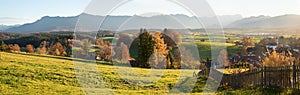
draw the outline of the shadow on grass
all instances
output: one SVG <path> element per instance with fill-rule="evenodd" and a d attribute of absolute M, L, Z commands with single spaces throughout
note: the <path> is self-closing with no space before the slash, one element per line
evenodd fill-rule
<path fill-rule="evenodd" d="M 254 87 L 250 86 L 245 88 L 235 89 L 229 88 L 225 90 L 219 90 L 217 94 L 220 95 L 300 95 L 300 90 L 298 89 L 284 89 L 277 87 Z"/>
<path fill-rule="evenodd" d="M 68 57 L 55 56 L 47 55 L 43 55 L 35 54 L 21 53 L 13 52 L 9 52 L 7 53 L 18 54 L 29 56 L 34 56 L 39 57 L 50 58 L 61 59 L 65 60 L 74 61 L 88 63 L 94 64 L 94 63 L 106 65 L 114 65 L 110 62 L 102 61 L 91 60 L 83 59 Z"/>

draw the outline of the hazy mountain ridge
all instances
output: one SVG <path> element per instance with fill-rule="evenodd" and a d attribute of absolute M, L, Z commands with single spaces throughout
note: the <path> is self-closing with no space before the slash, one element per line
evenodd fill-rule
<path fill-rule="evenodd" d="M 179 29 L 186 28 L 191 28 L 193 29 L 198 28 L 202 28 L 202 25 L 198 22 L 196 17 L 191 17 L 184 15 L 159 15 L 150 17 L 134 16 L 99 16 L 91 15 L 83 13 L 77 16 L 67 17 L 52 17 L 46 16 L 32 23 L 25 24 L 18 27 L 15 27 L 4 30 L 7 32 L 32 33 L 38 32 L 61 31 L 72 31 L 74 30 L 76 25 L 78 26 L 76 30 L 83 31 L 95 31 L 99 28 L 101 19 L 105 19 L 105 20 L 102 25 L 101 29 L 104 29 L 115 30 L 120 28 L 125 29 L 134 29 L 143 27 L 148 28 L 158 29 L 167 28 Z M 234 22 L 234 21 L 242 19 L 242 15 L 228 15 L 224 16 L 219 16 L 220 21 L 224 26 L 224 24 L 228 24 Z M 214 28 L 219 23 L 211 23 L 216 21 L 212 21 L 214 17 L 200 17 L 201 22 L 207 22 L 206 28 Z"/>
<path fill-rule="evenodd" d="M 294 15 L 288 14 L 290 15 L 285 15 L 273 17 L 265 16 L 251 17 L 236 21 L 232 23 L 225 27 L 232 28 L 296 28 L 300 26 L 300 15 Z"/>
<path fill-rule="evenodd" d="M 0 33 L 1 31 L 5 31 L 5 30 L 13 27 L 17 27 L 21 25 L 0 25 Z"/>
<path fill-rule="evenodd" d="M 13 27 L 0 26 L 0 31 L 10 32 L 29 33 L 41 32 L 58 31 L 73 31 L 76 25 L 79 27 L 76 27 L 78 31 L 97 31 L 99 28 L 101 19 L 105 19 L 100 29 L 112 30 L 123 29 L 128 29 L 147 28 L 158 29 L 169 28 L 178 29 L 189 28 L 194 29 L 203 28 L 202 24 L 198 22 L 197 17 L 190 17 L 186 15 L 179 14 L 175 15 L 158 15 L 149 17 L 135 16 L 99 16 L 87 14 L 84 13 L 77 16 L 67 17 L 51 17 L 47 16 L 43 17 L 35 22 Z M 225 28 L 296 28 L 300 26 L 300 15 L 293 15 L 285 15 L 273 17 L 267 16 L 256 16 L 244 18 L 240 15 L 232 15 L 218 16 L 220 23 Z M 200 17 L 200 22 L 206 22 L 205 28 L 215 28 L 220 24 L 212 17 Z"/>
<path fill-rule="evenodd" d="M 46 16 L 32 23 L 25 24 L 18 27 L 16 27 L 10 28 L 4 31 L 13 32 L 28 33 L 41 32 L 45 32 L 52 31 L 58 29 L 68 30 L 76 28 L 75 27 L 75 25 L 78 17 L 77 16 L 73 17 L 52 17 Z"/>

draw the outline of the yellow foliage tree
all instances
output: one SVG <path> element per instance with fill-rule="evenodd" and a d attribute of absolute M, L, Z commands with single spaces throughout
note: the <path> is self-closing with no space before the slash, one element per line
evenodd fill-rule
<path fill-rule="evenodd" d="M 287 56 L 285 52 L 283 53 L 278 53 L 275 51 L 274 51 L 271 53 L 269 52 L 270 55 L 266 56 L 266 57 L 263 61 L 263 66 L 269 67 L 284 66 L 289 66 L 294 64 L 292 64 L 295 60 L 295 58 L 291 56 Z"/>
<path fill-rule="evenodd" d="M 159 65 L 161 65 L 166 64 L 166 68 L 171 68 L 171 63 L 166 61 L 165 58 L 166 60 L 166 55 L 169 53 L 167 49 L 167 43 L 166 45 L 163 38 L 163 34 L 160 32 L 155 32 L 153 37 L 155 38 L 153 39 L 155 43 L 153 48 L 155 59 L 156 66 Z M 159 64 L 160 63 L 162 64 Z"/>

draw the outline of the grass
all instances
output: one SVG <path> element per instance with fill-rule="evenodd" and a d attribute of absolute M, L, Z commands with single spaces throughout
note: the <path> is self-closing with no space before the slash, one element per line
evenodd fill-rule
<path fill-rule="evenodd" d="M 61 57 L 38 55 L 33 55 L 19 54 L 0 52 L 0 94 L 24 94 L 28 95 L 45 94 L 70 94 L 74 95 L 91 94 L 104 94 L 131 95 L 141 94 L 152 95 L 159 95 L 169 93 L 171 90 L 172 94 L 179 94 L 177 92 L 181 92 L 180 94 L 185 94 L 200 95 L 204 88 L 207 78 L 203 77 L 196 78 L 192 76 L 192 72 L 199 72 L 196 70 L 156 70 L 137 68 L 122 67 L 104 64 L 91 64 L 91 62 L 85 61 L 80 61 L 80 59 L 76 59 Z M 284 94 L 292 94 L 297 93 L 297 90 L 286 90 L 260 87 L 258 88 L 251 87 L 233 90 L 234 89 L 226 89 L 220 90 L 215 94 L 225 95 L 230 94 L 228 95 L 258 94 L 256 95 L 277 94 L 279 93 Z M 90 82 L 97 83 L 100 85 L 85 85 L 84 82 Z M 83 71 L 80 73 L 75 73 L 75 70 Z M 86 80 L 76 80 L 79 78 L 83 78 Z M 104 82 L 105 86 L 100 84 L 99 82 Z M 75 76 L 78 75 L 82 74 L 82 76 Z M 103 81 L 98 80 L 103 78 Z M 116 71 L 118 70 L 124 70 L 122 71 Z M 99 74 L 97 78 L 97 74 Z"/>
<path fill-rule="evenodd" d="M 107 87 L 112 90 L 113 93 L 118 94 L 163 94 L 169 92 L 171 88 L 173 88 L 176 83 L 182 83 L 184 84 L 184 80 L 190 79 L 198 82 L 197 87 L 192 91 L 197 92 L 202 91 L 201 87 L 204 87 L 205 83 L 205 78 L 195 79 L 191 74 L 197 70 L 153 70 L 154 74 L 147 74 L 152 70 L 150 69 L 133 68 L 132 70 L 137 74 L 133 74 L 130 72 L 117 72 L 116 69 L 119 68 L 127 70 L 131 69 L 127 67 L 116 67 L 111 65 L 97 64 L 90 64 L 77 61 L 75 65 L 73 61 L 61 58 L 61 59 L 49 56 L 44 56 L 28 55 L 8 53 L 1 52 L 0 71 L 0 89 L 1 87 L 0 93 L 3 94 L 84 94 L 82 89 L 91 90 L 90 88 L 81 88 L 75 74 L 74 69 L 75 66 L 79 66 L 92 67 L 96 65 L 97 70 L 96 73 L 100 74 Z M 87 81 L 96 81 L 98 80 L 93 80 L 92 76 L 95 71 L 92 69 L 81 69 L 89 72 L 87 77 L 92 77 Z M 180 89 L 180 92 L 184 92 L 189 93 L 189 89 Z M 188 84 L 183 85 L 186 88 L 190 87 L 194 83 Z M 98 90 L 104 90 L 106 89 L 99 86 Z M 127 76 L 119 76 L 123 74 Z"/>
<path fill-rule="evenodd" d="M 217 70 L 225 74 L 233 74 L 233 73 L 238 71 L 239 69 L 219 69 Z M 250 70 L 248 69 L 241 69 L 240 68 L 240 72 L 245 72 Z"/>
<path fill-rule="evenodd" d="M 216 94 L 221 95 L 298 95 L 300 94 L 300 90 L 294 89 L 282 89 L 274 87 L 254 87 L 250 86 L 246 88 L 237 89 L 233 90 L 234 89 L 229 89 L 217 92 Z"/>
<path fill-rule="evenodd" d="M 205 62 L 206 60 L 206 58 L 211 58 L 212 54 L 211 49 L 212 51 L 211 47 L 213 43 L 214 48 L 222 48 L 227 49 L 228 53 L 228 54 L 240 52 L 243 49 L 239 46 L 235 46 L 234 44 L 228 43 L 211 42 L 194 42 L 196 43 L 190 42 L 183 42 L 182 45 L 185 45 L 187 47 L 194 45 L 193 44 L 197 45 L 198 50 L 199 54 L 199 57 L 202 59 L 200 60 Z M 217 56 L 219 55 L 215 55 L 213 56 Z"/>
<path fill-rule="evenodd" d="M 0 93 L 3 94 L 59 94 L 83 94 L 77 82 L 75 74 L 72 70 L 73 64 L 65 60 L 53 60 L 53 58 L 48 58 L 29 56 L 13 54 L 5 53 L 1 52 L 0 71 L 0 89 L 1 87 Z"/>

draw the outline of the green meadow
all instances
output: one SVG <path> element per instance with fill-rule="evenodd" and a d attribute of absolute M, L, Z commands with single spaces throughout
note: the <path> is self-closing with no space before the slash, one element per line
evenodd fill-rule
<path fill-rule="evenodd" d="M 81 88 L 80 84 L 77 79 L 74 69 L 74 62 L 72 59 L 55 57 L 49 56 L 43 56 L 22 54 L 18 54 L 1 52 L 0 71 L 0 89 L 1 87 L 0 93 L 3 94 L 84 94 L 82 89 L 92 90 L 89 88 Z M 97 88 L 97 90 L 106 89 L 111 89 L 112 92 L 116 94 L 163 94 L 169 92 L 176 83 L 186 79 L 190 79 L 197 82 L 196 87 L 194 88 L 188 88 L 193 90 L 192 92 L 201 92 L 205 84 L 205 78 L 200 78 L 198 79 L 192 76 L 192 72 L 199 72 L 196 70 L 186 70 L 182 71 L 178 70 L 154 70 L 155 73 L 150 75 L 148 74 L 152 69 L 132 68 L 132 70 L 138 74 L 128 74 L 125 79 L 120 76 L 116 70 L 116 68 L 123 68 L 127 69 L 130 67 L 123 67 L 115 66 L 107 64 L 101 64 L 101 62 L 97 63 L 98 72 L 101 76 L 107 88 Z M 85 65 L 86 67 L 95 66 L 95 64 L 87 63 L 82 61 L 78 61 L 75 65 Z M 184 92 L 189 93 L 188 89 L 187 90 L 183 89 L 184 90 L 178 92 Z M 183 86 L 186 86 L 186 88 L 190 87 L 189 83 Z M 138 85 L 133 82 L 139 82 Z M 127 80 L 133 81 L 129 83 Z M 86 75 L 92 75 L 91 73 Z"/>

